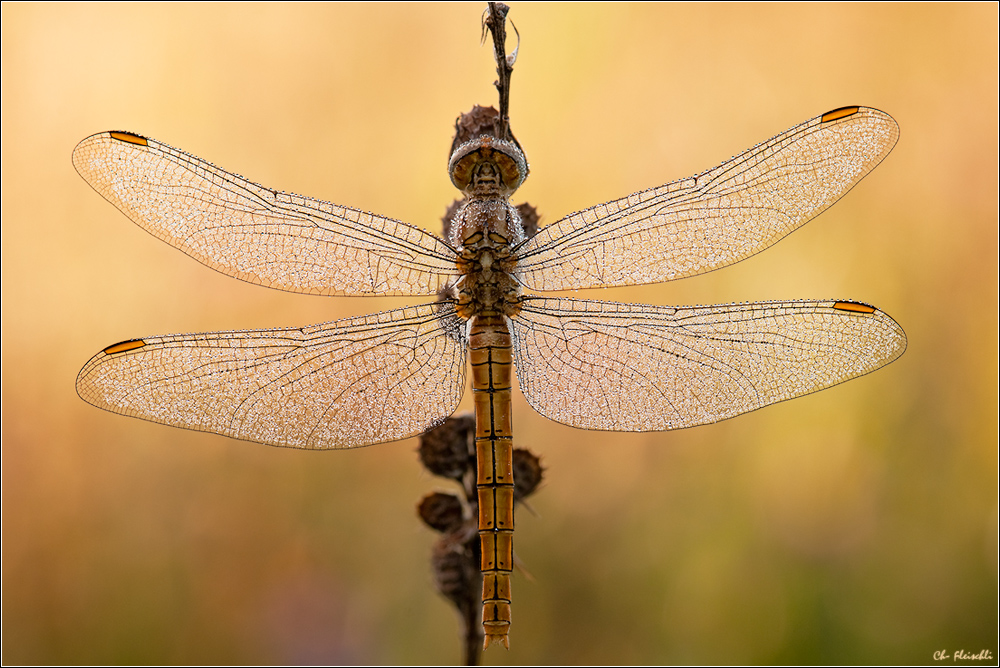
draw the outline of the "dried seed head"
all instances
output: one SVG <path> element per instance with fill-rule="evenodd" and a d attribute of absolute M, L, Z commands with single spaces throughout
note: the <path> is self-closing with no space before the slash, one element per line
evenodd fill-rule
<path fill-rule="evenodd" d="M 453 603 L 465 619 L 475 619 L 480 605 L 482 584 L 478 561 L 471 553 L 473 543 L 478 546 L 478 537 L 474 532 L 471 540 L 462 540 L 456 535 L 447 535 L 435 543 L 431 559 L 435 583 L 439 592 Z"/>
<path fill-rule="evenodd" d="M 514 484 L 514 496 L 516 501 L 520 501 L 532 494 L 537 489 L 543 478 L 544 469 L 540 463 L 540 459 L 527 449 L 518 448 L 513 451 L 512 456 Z"/>
<path fill-rule="evenodd" d="M 424 497 L 418 505 L 418 514 L 427 525 L 436 530 L 443 533 L 455 532 L 460 528 L 464 520 L 464 514 L 461 500 L 455 495 L 447 493 L 435 492 Z"/>
<path fill-rule="evenodd" d="M 475 426 L 474 416 L 465 415 L 447 419 L 443 424 L 421 435 L 419 451 L 421 462 L 431 473 L 461 482 L 466 472 L 474 467 L 474 450 L 472 442 Z"/>
<path fill-rule="evenodd" d="M 525 238 L 528 239 L 537 234 L 540 217 L 536 208 L 526 202 L 515 206 L 520 216 L 522 227 L 524 231 Z"/>

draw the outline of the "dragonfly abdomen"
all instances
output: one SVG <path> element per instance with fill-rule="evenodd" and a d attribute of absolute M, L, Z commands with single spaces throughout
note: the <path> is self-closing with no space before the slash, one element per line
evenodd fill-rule
<path fill-rule="evenodd" d="M 511 598 L 510 576 L 513 565 L 513 516 L 514 494 L 512 457 L 513 447 L 511 409 L 511 338 L 504 317 L 499 315 L 473 317 L 470 336 L 469 353 L 476 418 L 477 484 L 479 507 L 479 527 L 483 581 L 483 604 L 484 646 L 497 642 L 508 646 L 507 635 L 511 618 L 510 604 Z"/>

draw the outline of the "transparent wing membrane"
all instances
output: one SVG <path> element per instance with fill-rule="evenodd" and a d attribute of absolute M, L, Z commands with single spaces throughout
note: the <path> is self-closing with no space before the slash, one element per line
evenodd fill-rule
<path fill-rule="evenodd" d="M 128 133 L 102 132 L 83 140 L 72 153 L 77 171 L 93 188 L 148 232 L 222 273 L 252 283 L 293 292 L 328 295 L 433 295 L 456 275 L 455 252 L 434 235 L 404 223 L 351 208 L 266 188 L 162 143 Z"/>
<path fill-rule="evenodd" d="M 524 297 L 520 312 L 510 319 L 519 384 L 532 406 L 547 417 L 580 428 L 629 431 L 665 430 L 714 422 L 830 386 L 881 367 L 904 352 L 906 335 L 888 315 L 861 303 L 825 301 L 772 302 L 701 307 L 666 307 Z M 93 358 L 79 374 L 77 390 L 88 402 L 118 413 L 269 444 L 308 448 L 338 448 L 365 445 L 412 436 L 456 410 L 465 381 L 466 323 L 449 304 L 434 304 L 304 328 L 154 337 L 112 345 Z M 561 290 L 659 282 L 720 268 L 763 250 L 833 204 L 889 154 L 899 135 L 892 117 L 867 107 L 844 107 L 805 122 L 704 173 L 578 212 L 557 222 L 514 249 L 516 279 L 533 290 Z M 75 167 L 94 188 L 145 229 L 219 271 L 258 284 L 304 293 L 434 295 L 457 280 L 456 251 L 432 234 L 400 222 L 329 203 L 271 190 L 151 139 L 124 132 L 104 132 L 80 142 L 73 154 Z"/>
<path fill-rule="evenodd" d="M 832 205 L 884 159 L 898 139 L 898 126 L 890 116 L 873 108 L 849 107 L 829 112 L 795 127 L 695 177 L 684 179 L 577 212 L 548 226 L 517 249 L 517 278 L 528 288 L 542 291 L 607 287 L 662 282 L 710 271 L 739 261 L 764 250 Z"/>
<path fill-rule="evenodd" d="M 464 391 L 466 338 L 464 324 L 450 305 L 425 305 L 300 328 L 159 336 L 112 345 L 91 359 L 77 377 L 77 391 L 84 400 L 106 410 L 151 421 L 275 445 L 312 449 L 357 447 L 414 436 L 444 419 L 456 409 Z"/>
<path fill-rule="evenodd" d="M 815 301 L 769 302 L 691 307 L 667 307 L 580 300 L 531 298 L 524 301 L 519 315 L 511 319 L 515 365 L 521 391 L 535 410 L 549 418 L 577 428 L 618 431 L 655 431 L 681 428 L 716 422 L 778 402 L 811 393 L 878 369 L 896 359 L 906 348 L 905 334 L 895 321 L 877 309 L 853 302 Z"/>

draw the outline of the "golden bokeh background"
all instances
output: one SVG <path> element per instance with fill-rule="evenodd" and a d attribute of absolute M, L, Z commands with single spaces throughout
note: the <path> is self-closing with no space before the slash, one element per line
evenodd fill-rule
<path fill-rule="evenodd" d="M 515 573 L 512 649 L 488 651 L 486 663 L 931 663 L 933 651 L 997 652 L 998 41 L 996 4 L 552 5 L 531 3 L 511 8 L 522 41 L 513 79 L 511 119 L 534 170 L 517 198 L 537 205 L 546 223 L 586 206 L 701 171 L 789 127 L 839 105 L 865 104 L 893 114 L 902 138 L 886 161 L 830 211 L 771 250 L 723 271 L 666 285 L 582 293 L 583 297 L 670 304 L 797 298 L 854 298 L 878 305 L 907 331 L 910 348 L 898 362 L 861 380 L 719 424 L 674 433 L 618 434 L 576 431 L 537 416 L 520 398 L 514 406 L 518 441 L 543 456 L 547 483 L 518 517 L 517 554 L 531 578 Z M 433 589 L 428 560 L 433 538 L 413 510 L 421 495 L 448 486 L 419 469 L 413 440 L 352 451 L 316 453 L 269 448 L 120 417 L 89 407 L 74 394 L 74 375 L 93 353 L 123 338 L 175 332 L 302 325 L 392 308 L 415 300 L 319 298 L 270 291 L 219 275 L 148 235 L 107 204 L 75 174 L 69 158 L 75 143 L 95 132 L 116 128 L 147 134 L 272 187 L 349 204 L 436 230 L 455 193 L 445 172 L 454 118 L 474 104 L 496 104 L 491 50 L 479 45 L 481 5 L 87 5 L 2 4 L 3 501 L 3 662 L 8 663 L 446 663 L 460 660 L 457 617 Z"/>

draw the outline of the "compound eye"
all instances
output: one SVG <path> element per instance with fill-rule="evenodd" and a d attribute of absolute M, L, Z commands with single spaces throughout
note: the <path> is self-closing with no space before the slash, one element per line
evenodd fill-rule
<path fill-rule="evenodd" d="M 462 157 L 451 165 L 450 170 L 451 179 L 456 187 L 460 190 L 464 191 L 470 186 L 476 166 L 479 160 L 479 151 L 475 151 Z"/>
<path fill-rule="evenodd" d="M 524 180 L 525 176 L 522 165 L 517 162 L 513 157 L 504 152 L 496 151 L 493 156 L 495 163 L 500 171 L 501 178 L 505 186 L 512 192 L 518 188 Z"/>

